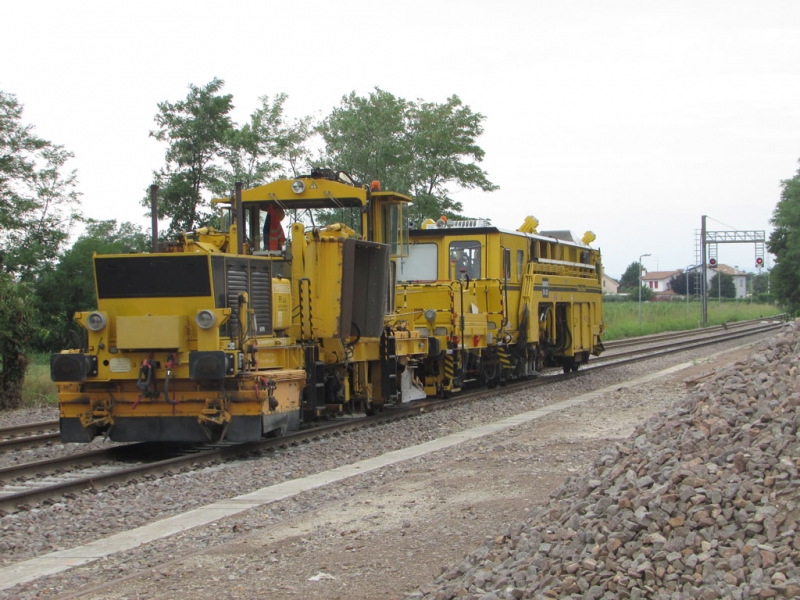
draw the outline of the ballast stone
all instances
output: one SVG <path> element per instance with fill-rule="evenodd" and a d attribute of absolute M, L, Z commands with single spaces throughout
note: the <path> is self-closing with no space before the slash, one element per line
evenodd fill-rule
<path fill-rule="evenodd" d="M 638 428 L 628 441 L 603 454 L 586 476 L 567 479 L 545 506 L 530 513 L 526 520 L 489 539 L 459 566 L 447 570 L 437 580 L 412 596 L 427 600 L 541 598 L 781 598 L 800 597 L 800 538 L 798 534 L 800 483 L 800 325 L 796 321 L 759 346 L 747 360 L 736 362 L 691 392 L 669 412 L 654 417 Z"/>

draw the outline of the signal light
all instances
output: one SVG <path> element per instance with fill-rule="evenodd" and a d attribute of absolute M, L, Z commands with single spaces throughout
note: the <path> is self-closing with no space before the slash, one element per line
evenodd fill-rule
<path fill-rule="evenodd" d="M 710 258 L 709 261 L 709 266 L 714 267 L 717 265 L 717 261 L 716 258 Z"/>
<path fill-rule="evenodd" d="M 761 257 L 757 257 L 756 260 L 756 268 L 762 268 L 764 263 L 763 258 Z"/>

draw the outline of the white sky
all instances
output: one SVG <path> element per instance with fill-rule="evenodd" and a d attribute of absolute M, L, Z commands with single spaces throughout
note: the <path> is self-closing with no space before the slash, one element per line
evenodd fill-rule
<path fill-rule="evenodd" d="M 442 102 L 453 93 L 486 118 L 480 144 L 487 153 L 482 166 L 500 190 L 491 194 L 475 191 L 458 192 L 467 214 L 490 217 L 495 225 L 516 229 L 528 213 L 538 217 L 541 229 L 594 230 L 609 275 L 617 277 L 642 254 L 652 254 L 642 261 L 650 271 L 682 268 L 695 261 L 694 238 L 703 214 L 710 216 L 709 229 L 767 230 L 780 192 L 780 181 L 796 174 L 800 155 L 800 1 L 538 1 L 412 0 L 385 4 L 364 0 L 278 2 L 142 1 L 133 2 L 28 0 L 4 4 L 0 41 L 0 90 L 16 94 L 37 134 L 75 152 L 85 215 L 100 219 L 130 220 L 149 227 L 139 202 L 163 160 L 164 147 L 150 137 L 158 102 L 184 99 L 190 83 L 203 86 L 216 76 L 226 81 L 224 92 L 234 94 L 236 121 L 244 122 L 262 95 L 288 94 L 287 116 L 325 115 L 350 91 L 366 95 L 376 86 L 403 98 Z M 754 271 L 754 246 L 719 245 L 719 262 Z"/>

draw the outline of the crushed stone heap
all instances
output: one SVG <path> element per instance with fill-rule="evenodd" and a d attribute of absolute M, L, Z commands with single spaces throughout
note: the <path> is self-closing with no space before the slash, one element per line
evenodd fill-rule
<path fill-rule="evenodd" d="M 800 325 L 796 321 L 759 346 L 747 360 L 736 362 L 691 392 L 670 411 L 649 419 L 625 442 L 598 458 L 589 474 L 566 480 L 545 506 L 530 513 L 525 521 L 487 539 L 484 545 L 409 598 L 481 600 L 532 598 L 686 598 L 800 598 L 800 501 L 798 471 L 800 464 L 800 379 Z"/>

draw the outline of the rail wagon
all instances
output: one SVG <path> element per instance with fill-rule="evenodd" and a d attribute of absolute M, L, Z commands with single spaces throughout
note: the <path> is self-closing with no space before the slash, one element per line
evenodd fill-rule
<path fill-rule="evenodd" d="M 435 222 L 429 219 L 418 229 L 411 229 L 409 253 L 398 261 L 397 311 L 411 322 L 420 335 L 429 339 L 429 352 L 417 374 L 427 395 L 446 395 L 461 390 L 465 385 L 478 384 L 493 387 L 512 379 L 535 375 L 546 367 L 561 367 L 565 372 L 573 371 L 603 350 L 601 338 L 604 329 L 602 311 L 602 268 L 600 251 L 589 246 L 595 235 L 588 231 L 579 241 L 568 231 L 537 231 L 539 221 L 529 216 L 518 230 L 510 231 L 492 226 L 485 220 L 448 221 L 444 218 Z"/>
<path fill-rule="evenodd" d="M 98 309 L 75 314 L 85 335 L 81 346 L 51 355 L 51 378 L 58 383 L 61 437 L 64 442 L 87 442 L 100 434 L 116 441 L 246 441 L 297 428 L 302 420 L 345 411 L 372 411 L 419 394 L 410 376 L 419 358 L 428 355 L 428 342 L 393 313 L 397 265 L 408 245 L 407 197 L 357 184 L 341 172 L 320 169 L 307 176 L 274 182 L 213 201 L 221 208 L 220 227 L 200 227 L 141 255 L 96 255 L 93 260 Z"/>

